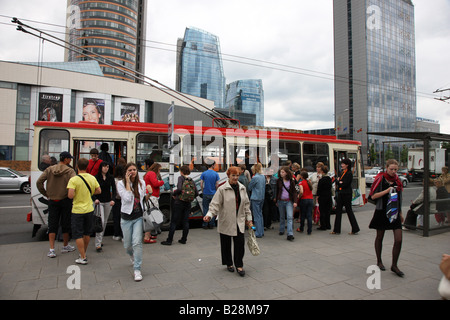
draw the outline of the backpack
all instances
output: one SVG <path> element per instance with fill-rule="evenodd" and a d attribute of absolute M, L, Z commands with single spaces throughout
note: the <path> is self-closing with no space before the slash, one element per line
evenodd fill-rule
<path fill-rule="evenodd" d="M 185 180 L 182 185 L 181 193 L 179 197 L 179 200 L 188 202 L 192 202 L 195 198 L 196 191 L 196 187 L 194 182 L 190 177 L 186 177 Z"/>

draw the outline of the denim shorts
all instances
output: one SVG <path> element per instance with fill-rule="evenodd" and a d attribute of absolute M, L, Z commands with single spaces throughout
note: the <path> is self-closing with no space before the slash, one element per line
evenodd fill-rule
<path fill-rule="evenodd" d="M 72 238 L 76 240 L 77 239 L 83 238 L 83 236 L 89 236 L 92 234 L 93 230 L 93 210 L 92 212 L 83 214 L 78 214 L 72 213 L 71 219 L 72 229 Z"/>

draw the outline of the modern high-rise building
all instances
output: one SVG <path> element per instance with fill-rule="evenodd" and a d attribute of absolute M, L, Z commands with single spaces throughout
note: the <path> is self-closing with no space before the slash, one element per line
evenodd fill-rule
<path fill-rule="evenodd" d="M 226 87 L 226 95 L 224 108 L 229 116 L 232 118 L 240 120 L 242 125 L 249 125 L 264 126 L 264 92 L 262 82 L 262 80 L 256 79 L 250 79 L 246 80 L 241 80 L 230 83 Z M 251 123 L 252 120 L 245 115 L 255 115 L 254 119 L 254 123 Z"/>
<path fill-rule="evenodd" d="M 115 62 L 115 68 L 103 62 L 99 62 L 105 76 L 139 83 L 125 68 L 141 73 L 145 73 L 145 48 L 147 4 L 145 0 L 107 0 L 101 1 L 67 0 L 67 25 L 69 32 L 66 38 L 68 42 L 93 52 Z M 90 60 L 85 55 L 66 49 L 65 61 L 79 61 Z M 88 51 L 83 52 L 89 56 Z"/>
<path fill-rule="evenodd" d="M 382 143 L 390 138 L 366 135 L 370 132 L 387 132 L 414 131 L 416 116 L 416 71 L 414 5 L 411 0 L 334 0 L 334 42 L 335 64 L 335 124 L 339 138 L 347 138 L 361 141 L 363 155 L 367 155 L 369 148 L 373 143 L 377 152 L 381 151 Z"/>
<path fill-rule="evenodd" d="M 195 28 L 186 28 L 184 38 L 178 40 L 177 59 L 176 91 L 215 101 L 215 108 L 223 108 L 225 94 L 225 78 L 223 68 L 220 45 L 218 37 L 205 31 Z"/>

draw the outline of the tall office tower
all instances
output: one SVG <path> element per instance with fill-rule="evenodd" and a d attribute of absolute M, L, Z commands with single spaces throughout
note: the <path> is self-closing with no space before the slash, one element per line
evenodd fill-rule
<path fill-rule="evenodd" d="M 416 119 L 416 74 L 414 5 L 410 0 L 334 0 L 335 92 L 335 117 L 337 133 L 340 138 L 347 138 L 362 141 L 362 153 L 367 157 L 369 148 L 373 144 L 377 152 L 381 152 L 382 144 L 388 138 L 367 135 L 368 132 L 386 132 L 413 131 Z"/>
<path fill-rule="evenodd" d="M 215 101 L 215 108 L 222 108 L 224 103 L 225 81 L 219 40 L 218 37 L 200 29 L 192 28 L 186 28 L 184 38 L 178 40 L 177 59 L 177 64 L 176 91 Z"/>
<path fill-rule="evenodd" d="M 241 80 L 230 83 L 226 87 L 225 109 L 231 118 L 240 120 L 242 125 L 249 125 L 264 126 L 264 94 L 262 80 L 249 79 L 247 80 Z M 255 115 L 253 123 L 246 115 Z M 218 111 L 223 111 L 219 109 Z"/>
<path fill-rule="evenodd" d="M 139 83 L 131 74 L 125 72 L 125 67 L 140 73 L 145 73 L 145 48 L 146 26 L 146 0 L 109 0 L 101 1 L 67 0 L 67 26 L 69 30 L 66 40 L 73 44 L 93 52 L 115 62 L 114 66 L 120 68 L 118 70 L 103 62 L 99 62 L 105 76 Z M 77 61 L 90 60 L 85 55 L 66 49 L 65 56 L 65 61 Z M 89 56 L 89 52 L 83 51 Z"/>

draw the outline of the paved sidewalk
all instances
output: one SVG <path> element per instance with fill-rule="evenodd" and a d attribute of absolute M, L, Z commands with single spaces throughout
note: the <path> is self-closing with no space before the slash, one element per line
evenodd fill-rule
<path fill-rule="evenodd" d="M 367 289 L 367 280 L 372 274 L 366 273 L 368 267 L 377 263 L 373 246 L 375 231 L 367 228 L 372 215 L 372 208 L 368 205 L 363 208 L 356 208 L 355 213 L 362 232 L 355 236 L 347 235 L 351 228 L 344 214 L 342 235 L 331 235 L 326 231 L 314 230 L 311 236 L 295 232 L 295 240 L 289 243 L 284 236 L 278 236 L 278 224 L 274 224 L 275 229 L 266 231 L 264 238 L 260 239 L 261 256 L 253 257 L 247 249 L 244 259 L 246 275 L 243 279 L 235 273 L 228 272 L 221 264 L 218 232 L 214 230 L 191 229 L 186 246 L 175 241 L 170 247 L 160 245 L 160 241 L 164 240 L 168 232 L 163 232 L 156 244 L 144 244 L 143 281 L 134 283 L 132 267 L 121 242 L 105 236 L 103 252 L 97 254 L 92 241 L 88 249 L 88 265 L 79 266 L 81 273 L 81 289 L 69 290 L 67 286 L 68 279 L 73 275 L 66 270 L 78 256 L 77 252 L 59 254 L 62 243 L 57 243 L 57 257 L 53 259 L 47 258 L 48 242 L 35 242 L 0 246 L 0 299 L 54 300 L 59 299 L 91 299 L 180 300 L 233 300 L 237 299 L 254 300 L 301 300 L 316 299 L 373 300 L 378 299 L 401 300 L 440 300 L 437 288 L 442 275 L 438 267 L 442 254 L 450 252 L 450 232 L 425 238 L 415 231 L 404 231 L 403 236 L 403 246 L 398 267 L 405 273 L 405 278 L 400 278 L 390 271 L 393 237 L 390 231 L 386 232 L 383 251 L 384 263 L 388 270 L 381 273 L 381 289 Z M 176 241 L 182 234 L 178 229 L 175 235 Z"/>

